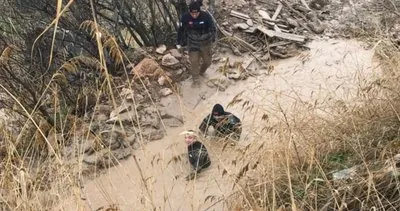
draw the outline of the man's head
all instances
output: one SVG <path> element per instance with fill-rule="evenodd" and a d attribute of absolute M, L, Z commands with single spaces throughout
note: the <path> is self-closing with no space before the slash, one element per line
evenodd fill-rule
<path fill-rule="evenodd" d="M 201 1 L 194 1 L 189 4 L 189 12 L 191 16 L 195 19 L 199 16 L 200 12 L 201 5 L 202 5 Z"/>
<path fill-rule="evenodd" d="M 197 139 L 197 136 L 195 131 L 191 130 L 188 130 L 183 132 L 180 134 L 185 136 L 184 139 L 186 144 L 189 145 L 193 144 Z"/>
<path fill-rule="evenodd" d="M 215 104 L 212 110 L 212 116 L 216 119 L 218 120 L 224 117 L 225 112 L 223 107 L 221 107 L 223 106 L 219 104 Z"/>

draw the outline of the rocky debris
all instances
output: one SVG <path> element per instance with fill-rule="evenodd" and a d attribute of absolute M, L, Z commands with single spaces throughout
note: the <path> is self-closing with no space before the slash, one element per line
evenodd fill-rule
<path fill-rule="evenodd" d="M 150 129 L 146 129 L 142 131 L 142 137 L 143 137 L 145 141 L 153 141 L 162 139 L 164 136 L 165 135 L 163 131 L 162 133 L 161 131 L 149 128 Z"/>
<path fill-rule="evenodd" d="M 238 23 L 234 25 L 233 28 L 236 29 L 240 29 L 245 30 L 249 28 L 250 26 L 245 23 Z"/>
<path fill-rule="evenodd" d="M 170 52 L 170 54 L 174 57 L 178 59 L 182 58 L 182 54 L 178 51 L 180 50 L 175 49 L 171 49 Z"/>
<path fill-rule="evenodd" d="M 270 46 L 276 43 L 287 42 L 287 44 L 280 46 L 285 47 L 291 44 L 296 44 L 300 49 L 306 41 L 310 39 L 316 34 L 320 34 L 326 31 L 326 26 L 323 22 L 329 14 L 325 11 L 320 11 L 315 8 L 316 4 L 318 8 L 322 8 L 329 7 L 330 2 L 325 0 L 315 0 L 311 2 L 311 8 L 307 3 L 308 1 L 301 0 L 296 2 L 292 1 L 281 1 L 269 2 L 263 5 L 248 3 L 243 7 L 237 6 L 241 3 L 236 2 L 232 5 L 227 5 L 221 10 L 224 14 L 223 19 L 217 21 L 222 23 L 220 27 L 223 35 L 230 38 L 226 47 L 231 48 L 235 55 L 241 55 L 242 52 L 249 51 L 262 51 L 267 52 L 275 50 L 276 46 Z M 287 57 L 283 54 L 278 54 L 278 58 Z M 239 76 L 236 73 L 231 76 L 237 78 Z M 288 57 L 293 56 L 291 53 Z M 270 56 L 275 57 L 275 55 Z"/>
<path fill-rule="evenodd" d="M 162 59 L 162 65 L 165 66 L 169 67 L 174 66 L 179 64 L 179 60 L 177 59 L 169 53 L 165 55 L 164 55 Z"/>
<path fill-rule="evenodd" d="M 136 77 L 141 77 L 139 78 L 148 77 L 154 77 L 162 75 L 164 71 L 163 70 L 156 61 L 153 60 L 149 58 L 144 58 L 144 59 L 132 69 L 131 74 L 132 74 Z"/>
<path fill-rule="evenodd" d="M 168 80 L 167 79 L 165 76 L 160 76 L 157 81 L 160 86 L 161 86 L 165 85 Z"/>
<path fill-rule="evenodd" d="M 169 88 L 164 88 L 160 90 L 160 95 L 164 97 L 169 95 L 173 94 L 173 91 Z"/>
<path fill-rule="evenodd" d="M 160 54 L 164 54 L 167 49 L 166 45 L 163 44 L 161 45 L 156 49 L 156 53 Z"/>
<path fill-rule="evenodd" d="M 122 160 L 127 158 L 132 155 L 133 149 L 131 148 L 126 148 L 116 151 L 111 151 L 108 149 L 103 149 L 91 155 L 83 157 L 82 162 L 88 165 L 96 166 L 98 170 L 99 169 L 109 168 L 119 163 L 119 160 Z"/>

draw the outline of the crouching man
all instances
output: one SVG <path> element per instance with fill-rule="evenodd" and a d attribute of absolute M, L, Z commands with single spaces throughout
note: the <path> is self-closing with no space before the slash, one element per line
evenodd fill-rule
<path fill-rule="evenodd" d="M 185 143 L 187 144 L 188 150 L 188 158 L 191 165 L 192 169 L 190 173 L 186 178 L 186 180 L 191 180 L 197 177 L 197 174 L 201 172 L 201 170 L 210 166 L 211 162 L 206 148 L 197 138 L 196 132 L 192 130 L 188 130 L 180 134 L 185 135 Z"/>
<path fill-rule="evenodd" d="M 206 136 L 207 133 L 210 126 L 212 126 L 216 132 L 215 136 L 219 137 L 236 141 L 239 141 L 242 131 L 241 120 L 230 112 L 226 112 L 223 107 L 219 104 L 215 104 L 210 115 L 209 113 L 203 120 L 198 129 Z"/>

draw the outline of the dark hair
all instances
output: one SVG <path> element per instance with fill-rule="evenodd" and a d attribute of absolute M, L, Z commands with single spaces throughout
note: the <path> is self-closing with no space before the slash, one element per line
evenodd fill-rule
<path fill-rule="evenodd" d="M 202 5 L 202 1 L 194 1 L 190 3 L 189 6 L 189 10 L 190 12 L 195 11 L 200 11 L 200 9 Z"/>
<path fill-rule="evenodd" d="M 222 105 L 218 104 L 215 104 L 212 110 L 212 115 L 217 116 L 224 115 L 225 113 L 224 109 L 223 109 Z"/>

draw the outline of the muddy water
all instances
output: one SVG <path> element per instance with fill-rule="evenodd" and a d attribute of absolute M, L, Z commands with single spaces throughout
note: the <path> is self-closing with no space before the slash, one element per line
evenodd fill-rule
<path fill-rule="evenodd" d="M 378 74 L 378 70 L 372 62 L 373 50 L 365 48 L 364 44 L 354 41 L 330 40 L 317 40 L 309 44 L 310 49 L 293 58 L 282 60 L 273 64 L 274 68 L 271 74 L 265 74 L 242 81 L 238 81 L 223 92 L 208 87 L 203 84 L 199 89 L 192 89 L 189 82 L 183 82 L 179 94 L 162 100 L 163 108 L 170 113 L 183 116 L 186 124 L 182 127 L 168 129 L 166 137 L 162 140 L 150 143 L 135 153 L 137 163 L 133 157 L 123 162 L 119 166 L 109 169 L 107 173 L 85 183 L 79 197 L 67 200 L 63 206 L 63 210 L 94 210 L 114 204 L 122 210 L 183 210 L 228 210 L 222 199 L 237 191 L 241 190 L 234 186 L 234 177 L 238 171 L 238 166 L 232 164 L 243 146 L 259 142 L 254 134 L 259 134 L 261 116 L 265 114 L 273 118 L 283 112 L 289 115 L 298 112 L 298 108 L 313 104 L 316 109 L 336 100 L 349 101 L 356 99 L 360 85 L 368 82 Z M 187 129 L 195 129 L 216 102 L 226 106 L 235 96 L 241 93 L 242 102 L 227 109 L 242 119 L 244 126 L 242 137 L 238 145 L 221 150 L 221 143 L 205 142 L 209 150 L 212 161 L 211 167 L 202 173 L 194 181 L 185 181 L 185 177 L 189 171 L 189 166 L 185 153 L 186 147 L 179 133 Z M 214 64 L 207 73 L 207 79 L 221 77 L 215 71 L 220 64 Z M 230 56 L 230 60 L 242 60 L 251 58 L 239 58 Z M 242 106 L 247 99 L 249 104 Z M 222 174 L 223 169 L 227 170 L 226 174 Z"/>

